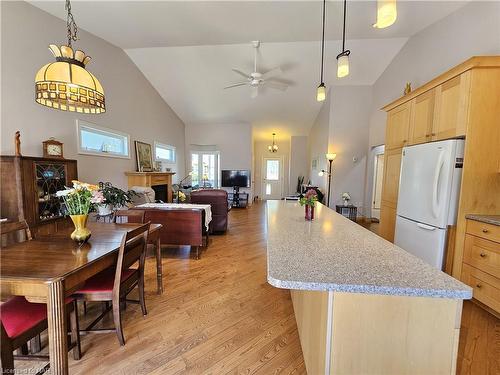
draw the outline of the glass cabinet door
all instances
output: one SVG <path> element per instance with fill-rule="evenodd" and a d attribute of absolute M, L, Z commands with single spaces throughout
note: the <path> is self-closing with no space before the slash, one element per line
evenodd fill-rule
<path fill-rule="evenodd" d="M 43 221 L 61 217 L 63 216 L 60 199 L 55 195 L 58 190 L 64 190 L 67 183 L 66 165 L 62 163 L 46 162 L 34 162 L 35 170 L 36 208 L 37 212 L 36 213 L 38 220 Z"/>

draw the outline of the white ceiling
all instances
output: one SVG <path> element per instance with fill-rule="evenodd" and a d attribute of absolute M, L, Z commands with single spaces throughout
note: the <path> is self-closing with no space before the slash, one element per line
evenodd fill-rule
<path fill-rule="evenodd" d="M 162 96 L 185 123 L 193 124 L 243 122 L 252 123 L 257 138 L 268 137 L 273 130 L 279 134 L 306 135 L 320 108 L 320 104 L 315 101 L 315 89 L 318 84 L 321 28 L 321 1 L 168 1 L 72 1 L 72 9 L 78 26 L 124 49 Z M 398 1 L 398 19 L 395 25 L 381 30 L 371 27 L 376 15 L 376 2 L 350 0 L 348 4 L 346 47 L 351 50 L 351 75 L 341 81 L 335 77 L 335 56 L 341 51 L 342 2 L 327 2 L 327 39 L 325 72 L 327 85 L 372 85 L 381 74 L 409 37 L 464 5 L 466 1 Z M 266 89 L 255 99 L 250 99 L 247 86 L 223 91 L 224 86 L 241 80 L 230 68 L 252 72 L 253 51 L 250 40 L 261 40 L 261 72 L 281 65 L 284 72 L 281 78 L 292 84 L 286 92 Z M 32 4 L 65 20 L 64 3 L 60 1 L 42 2 L 36 1 Z"/>

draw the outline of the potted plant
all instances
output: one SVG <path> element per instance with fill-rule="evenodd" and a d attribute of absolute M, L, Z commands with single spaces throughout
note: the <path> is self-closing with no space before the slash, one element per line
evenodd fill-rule
<path fill-rule="evenodd" d="M 75 229 L 71 234 L 71 238 L 75 241 L 82 243 L 86 242 L 91 237 L 91 232 L 86 226 L 89 213 L 94 206 L 102 204 L 104 201 L 104 196 L 99 190 L 98 186 L 73 180 L 73 187 L 62 190 L 56 192 L 56 195 L 61 198 L 64 202 L 67 212 L 72 220 L 75 227 Z"/>
<path fill-rule="evenodd" d="M 98 211 L 99 215 L 103 216 L 111 214 L 114 209 L 118 209 L 125 206 L 132 201 L 132 196 L 136 194 L 133 190 L 125 191 L 112 185 L 109 181 L 105 183 L 101 182 L 99 184 L 99 190 L 102 194 L 105 200 L 103 203 L 97 206 Z"/>
<path fill-rule="evenodd" d="M 305 219 L 309 221 L 313 220 L 314 218 L 314 211 L 315 205 L 318 200 L 318 196 L 316 191 L 312 189 L 308 189 L 302 198 L 300 198 L 299 203 L 303 206 L 305 206 Z"/>

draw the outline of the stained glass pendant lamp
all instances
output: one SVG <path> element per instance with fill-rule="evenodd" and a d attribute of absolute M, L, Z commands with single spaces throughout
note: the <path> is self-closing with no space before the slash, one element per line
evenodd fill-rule
<path fill-rule="evenodd" d="M 86 65 L 90 62 L 91 58 L 82 51 L 78 50 L 74 51 L 72 47 L 72 41 L 77 41 L 77 26 L 72 15 L 70 1 L 66 0 L 68 45 L 59 46 L 51 44 L 49 48 L 56 60 L 43 66 L 35 76 L 35 101 L 42 105 L 59 110 L 90 114 L 97 114 L 105 112 L 105 99 L 103 87 L 95 76 L 86 69 Z"/>

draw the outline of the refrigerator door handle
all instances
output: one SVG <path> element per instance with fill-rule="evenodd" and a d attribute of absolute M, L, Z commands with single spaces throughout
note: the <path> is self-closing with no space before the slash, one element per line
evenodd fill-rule
<path fill-rule="evenodd" d="M 440 152 L 436 166 L 434 174 L 434 178 L 432 192 L 432 210 L 434 217 L 438 218 L 440 207 L 438 199 L 439 179 L 440 181 L 441 171 L 444 165 L 444 158 L 445 154 L 444 150 L 440 150 Z"/>
<path fill-rule="evenodd" d="M 429 225 L 428 225 L 420 223 L 417 223 L 417 226 L 423 229 L 432 231 L 436 229 L 437 228 Z"/>

